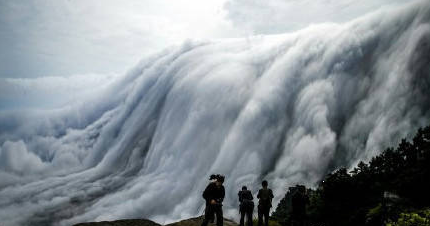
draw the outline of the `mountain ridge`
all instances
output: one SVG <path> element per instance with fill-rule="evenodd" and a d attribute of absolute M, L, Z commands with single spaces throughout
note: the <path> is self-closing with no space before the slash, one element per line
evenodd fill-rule
<path fill-rule="evenodd" d="M 163 225 L 147 219 L 123 219 L 112 221 L 89 222 L 85 222 L 72 225 L 75 226 L 199 226 L 203 220 L 203 216 L 199 216 L 201 217 L 196 217 L 187 219 L 172 223 Z M 237 226 L 238 224 L 233 221 L 229 219 L 224 219 L 224 225 L 227 226 Z"/>

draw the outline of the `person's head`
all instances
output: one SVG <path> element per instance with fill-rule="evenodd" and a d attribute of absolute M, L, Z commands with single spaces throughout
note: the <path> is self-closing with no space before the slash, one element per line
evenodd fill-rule
<path fill-rule="evenodd" d="M 215 182 L 217 178 L 217 175 L 213 174 L 211 175 L 210 175 L 209 179 L 211 182 Z"/>
<path fill-rule="evenodd" d="M 268 183 L 265 179 L 263 182 L 262 180 L 262 186 L 263 188 L 267 188 L 268 187 Z"/>
<path fill-rule="evenodd" d="M 221 186 L 223 184 L 224 180 L 224 176 L 222 175 L 217 175 L 216 181 L 216 185 L 219 186 Z"/>
<path fill-rule="evenodd" d="M 247 190 L 247 188 L 248 187 L 244 186 L 242 188 L 243 192 L 245 190 Z"/>

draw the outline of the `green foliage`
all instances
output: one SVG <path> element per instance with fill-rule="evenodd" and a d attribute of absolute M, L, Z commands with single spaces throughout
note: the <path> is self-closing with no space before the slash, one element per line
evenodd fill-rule
<path fill-rule="evenodd" d="M 271 219 L 269 219 L 269 224 L 267 225 L 272 226 L 280 226 L 282 225 L 275 220 Z M 258 226 L 258 219 L 253 219 L 253 226 Z"/>
<path fill-rule="evenodd" d="M 367 225 L 379 225 L 383 224 L 385 211 L 384 207 L 380 202 L 376 207 L 369 209 L 366 215 L 366 221 Z"/>
<path fill-rule="evenodd" d="M 346 168 L 341 168 L 327 175 L 315 190 L 308 189 L 309 203 L 306 208 L 306 220 L 310 225 L 317 224 L 340 226 L 346 225 L 353 226 L 378 226 L 383 225 L 391 219 L 397 219 L 399 215 L 407 209 L 422 209 L 430 206 L 430 185 L 429 181 L 430 175 L 430 126 L 423 129 L 419 129 L 411 142 L 403 139 L 397 148 L 388 148 L 375 157 L 368 163 L 361 162 L 349 173 Z M 287 192 L 285 196 L 280 202 L 272 217 L 283 225 L 291 225 L 291 207 L 292 187 Z M 412 215 L 408 218 L 404 213 L 402 219 L 413 219 L 419 222 L 417 217 L 425 215 Z M 391 223 L 397 226 L 403 224 L 397 223 Z"/>
<path fill-rule="evenodd" d="M 312 213 L 316 215 L 314 207 L 318 204 L 316 204 L 320 200 L 317 193 L 313 190 L 312 189 L 308 189 L 303 185 L 297 185 L 289 188 L 286 194 L 283 199 L 281 199 L 275 211 L 273 212 L 272 217 L 274 220 L 280 223 L 280 225 L 290 225 L 292 220 L 292 202 L 293 196 L 298 190 L 302 188 L 306 191 L 305 193 L 310 204 L 311 203 L 316 203 L 313 205 L 309 205 L 305 208 L 307 208 L 306 212 L 308 212 Z"/>
<path fill-rule="evenodd" d="M 396 222 L 391 221 L 386 224 L 386 226 L 430 226 L 430 209 L 426 209 L 424 210 L 416 212 L 402 213 L 401 212 L 400 216 Z"/>

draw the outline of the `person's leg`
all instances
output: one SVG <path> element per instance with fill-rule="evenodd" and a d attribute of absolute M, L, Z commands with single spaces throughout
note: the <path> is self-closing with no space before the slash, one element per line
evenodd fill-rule
<path fill-rule="evenodd" d="M 263 225 L 263 221 L 262 223 L 263 220 L 262 217 L 263 219 L 263 213 L 261 207 L 258 207 L 258 226 L 262 226 Z"/>
<path fill-rule="evenodd" d="M 264 216 L 265 226 L 268 226 L 269 220 L 269 215 L 270 209 L 265 209 L 264 214 Z"/>
<path fill-rule="evenodd" d="M 209 204 L 205 209 L 205 213 L 203 221 L 201 225 L 202 226 L 207 226 L 209 222 L 209 221 L 213 221 L 214 214 L 213 207 L 212 208 Z"/>
<path fill-rule="evenodd" d="M 244 223 L 245 211 L 241 210 L 240 215 L 241 213 L 240 222 L 240 226 L 244 226 Z"/>
<path fill-rule="evenodd" d="M 203 219 L 203 221 L 201 225 L 202 226 L 207 226 L 209 221 L 206 217 Z"/>
<path fill-rule="evenodd" d="M 217 223 L 216 221 L 217 226 L 223 226 L 223 217 L 222 206 L 217 206 L 215 213 L 216 213 L 217 219 Z"/>
<path fill-rule="evenodd" d="M 247 224 L 248 226 L 252 226 L 252 222 L 253 224 L 252 219 L 252 211 L 249 211 L 245 214 L 247 214 Z"/>
<path fill-rule="evenodd" d="M 211 211 L 211 213 L 210 211 L 208 217 L 209 223 L 214 223 L 215 220 L 214 209 L 213 205 L 210 205 Z"/>

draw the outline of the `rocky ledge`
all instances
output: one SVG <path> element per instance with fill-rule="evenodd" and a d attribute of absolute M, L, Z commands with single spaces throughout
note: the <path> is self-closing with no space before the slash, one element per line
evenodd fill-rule
<path fill-rule="evenodd" d="M 164 226 L 155 222 L 145 219 L 122 219 L 124 220 L 109 221 L 93 222 L 81 223 L 73 225 L 74 226 Z M 165 225 L 166 226 L 200 226 L 202 222 L 203 218 L 204 217 L 195 217 L 197 218 L 192 218 L 173 223 Z M 224 226 L 237 226 L 238 224 L 228 219 L 224 219 Z"/>

